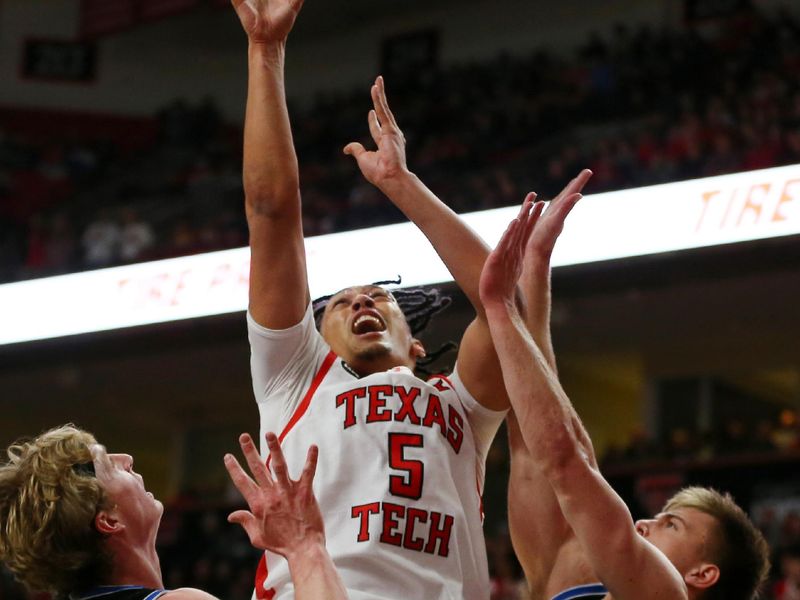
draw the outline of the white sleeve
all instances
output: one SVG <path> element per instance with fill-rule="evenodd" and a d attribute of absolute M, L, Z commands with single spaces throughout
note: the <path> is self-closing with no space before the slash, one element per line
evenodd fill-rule
<path fill-rule="evenodd" d="M 314 375 L 330 349 L 315 328 L 312 308 L 310 303 L 301 322 L 285 330 L 272 330 L 259 325 L 248 311 L 247 315 L 248 335 L 251 351 L 251 373 L 254 395 L 259 407 L 262 424 L 277 433 L 302 399 L 304 391 L 310 385 Z"/>
<path fill-rule="evenodd" d="M 484 407 L 472 396 L 463 383 L 458 372 L 458 363 L 454 369 L 448 380 L 453 386 L 458 395 L 465 410 L 470 427 L 475 441 L 478 458 L 478 477 L 482 489 L 485 473 L 485 462 L 488 451 L 500 426 L 509 410 L 497 411 Z"/>

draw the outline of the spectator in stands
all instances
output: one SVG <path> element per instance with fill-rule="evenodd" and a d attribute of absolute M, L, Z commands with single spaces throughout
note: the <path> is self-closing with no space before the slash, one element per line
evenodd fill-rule
<path fill-rule="evenodd" d="M 779 556 L 780 576 L 773 586 L 772 591 L 774 600 L 800 600 L 800 546 L 794 545 L 786 548 L 781 551 Z"/>
<path fill-rule="evenodd" d="M 84 231 L 81 240 L 83 251 L 83 262 L 85 267 L 91 269 L 106 267 L 112 265 L 118 258 L 120 235 L 120 228 L 109 209 L 103 208 L 97 214 L 93 221 L 91 221 Z"/>
<path fill-rule="evenodd" d="M 148 253 L 155 243 L 155 234 L 150 224 L 139 217 L 138 211 L 131 207 L 123 207 L 121 211 L 121 226 L 119 234 L 119 258 L 126 263 L 140 261 L 147 257 Z"/>
<path fill-rule="evenodd" d="M 800 545 L 800 513 L 796 510 L 789 510 L 784 516 L 781 524 L 779 536 L 776 546 L 780 549 Z"/>
<path fill-rule="evenodd" d="M 397 102 L 405 117 L 407 136 L 417 149 L 421 176 L 444 190 L 451 207 L 460 212 L 508 204 L 513 194 L 503 177 L 524 189 L 536 187 L 547 197 L 560 188 L 560 172 L 573 172 L 587 163 L 595 168 L 595 189 L 601 191 L 800 161 L 800 77 L 789 76 L 800 71 L 800 28 L 793 13 L 781 10 L 773 14 L 750 12 L 746 27 L 724 27 L 699 33 L 689 28 L 631 30 L 619 25 L 608 35 L 598 32 L 578 50 L 575 60 L 539 51 L 526 58 L 504 55 L 486 62 L 455 66 L 414 79 L 413 87 L 398 91 Z M 169 195 L 171 211 L 161 201 L 139 211 L 163 236 L 157 240 L 152 254 L 173 256 L 208 244 L 172 244 L 170 223 L 192 205 L 192 227 L 203 227 L 241 189 L 231 190 L 231 157 L 239 155 L 234 143 L 226 137 L 221 114 L 210 98 L 195 106 L 178 99 L 159 113 L 159 145 L 147 149 L 147 160 L 117 158 L 108 169 L 96 149 L 71 139 L 41 143 L 0 135 L 0 170 L 13 166 L 7 182 L 14 216 L 26 219 L 63 198 L 73 179 L 81 196 L 107 195 L 106 187 L 123 184 L 90 176 L 98 172 L 124 173 L 125 184 L 147 193 Z M 400 221 L 400 214 L 368 196 L 339 154 L 336 143 L 361 126 L 362 108 L 357 94 L 339 92 L 323 95 L 296 119 L 295 143 L 304 160 L 302 178 L 306 183 L 304 225 L 308 235 Z M 41 171 L 59 175 L 65 166 L 69 177 L 50 181 Z M 197 214 L 199 197 L 208 216 Z M 420 102 L 425 96 L 436 96 L 437 103 Z M 359 202 L 365 210 L 351 210 Z"/>

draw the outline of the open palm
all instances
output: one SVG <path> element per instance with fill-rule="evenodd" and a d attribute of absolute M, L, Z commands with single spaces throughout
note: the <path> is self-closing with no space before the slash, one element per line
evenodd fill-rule
<path fill-rule="evenodd" d="M 534 202 L 536 197 L 535 193 L 530 193 L 526 198 L 518 215 L 511 222 L 495 248 L 490 254 L 484 265 L 479 284 L 480 296 L 484 306 L 488 309 L 490 304 L 506 304 L 510 305 L 514 303 L 516 287 L 522 271 L 526 246 L 541 214 L 544 206 L 542 202 Z"/>
<path fill-rule="evenodd" d="M 590 170 L 584 169 L 553 199 L 549 203 L 547 208 L 542 215 L 528 242 L 528 253 L 537 256 L 549 259 L 552 254 L 556 242 L 563 229 L 566 218 L 577 203 L 582 197 L 581 192 L 593 174 Z"/>
<path fill-rule="evenodd" d="M 259 43 L 281 42 L 286 39 L 303 4 L 303 0 L 231 0 L 245 31 L 252 42 Z"/>
<path fill-rule="evenodd" d="M 397 175 L 407 169 L 405 150 L 405 139 L 389 107 L 386 96 L 383 78 L 379 76 L 370 90 L 374 107 L 368 114 L 368 123 L 371 136 L 377 147 L 374 151 L 366 150 L 362 144 L 355 142 L 348 144 L 344 149 L 345 154 L 351 155 L 355 158 L 362 173 L 369 182 L 380 188 L 382 183 Z"/>
<path fill-rule="evenodd" d="M 246 500 L 249 509 L 235 511 L 229 515 L 229 522 L 241 524 L 254 547 L 272 551 L 287 557 L 298 547 L 309 541 L 318 541 L 324 544 L 324 526 L 319 506 L 313 493 L 313 483 L 319 451 L 315 445 L 310 448 L 306 462 L 299 480 L 289 478 L 288 468 L 277 437 L 271 432 L 266 437 L 274 472 L 274 478 L 263 463 L 252 439 L 246 434 L 240 435 L 240 444 L 253 478 L 246 473 L 235 458 L 229 454 L 225 456 L 225 465 L 234 484 Z"/>

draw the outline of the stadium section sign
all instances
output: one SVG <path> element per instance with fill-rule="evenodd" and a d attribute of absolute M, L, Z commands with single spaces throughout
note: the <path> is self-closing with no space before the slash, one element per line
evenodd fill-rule
<path fill-rule="evenodd" d="M 553 257 L 554 267 L 800 234 L 800 165 L 791 166 L 586 196 L 571 214 Z M 246 310 L 250 251 L 242 248 L 173 259 L 0 285 L 0 345 L 241 311 Z M 403 285 L 414 286 L 450 281 L 449 274 L 424 237 L 409 223 L 307 238 L 306 247 L 312 297 L 329 293 L 355 282 L 369 282 L 403 276 Z M 507 207 L 462 216 L 489 244 L 494 245 L 519 208 Z"/>

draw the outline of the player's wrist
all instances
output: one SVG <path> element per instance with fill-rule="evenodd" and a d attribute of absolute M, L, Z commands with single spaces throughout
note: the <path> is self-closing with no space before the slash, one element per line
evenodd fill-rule
<path fill-rule="evenodd" d="M 488 319 L 501 320 L 508 320 L 514 313 L 518 311 L 514 298 L 498 297 L 490 297 L 488 298 L 481 298 L 484 310 Z"/>
<path fill-rule="evenodd" d="M 398 194 L 413 188 L 415 184 L 419 181 L 415 174 L 408 169 L 407 166 L 403 167 L 394 171 L 389 175 L 382 178 L 376 185 L 382 191 L 388 196 L 394 194 Z"/>
<path fill-rule="evenodd" d="M 324 535 L 318 534 L 299 541 L 290 548 L 285 551 L 285 557 L 294 576 L 296 576 L 296 571 L 304 571 L 315 568 L 320 562 L 328 557 L 328 553 L 326 549 Z"/>
<path fill-rule="evenodd" d="M 250 39 L 248 45 L 248 53 L 251 59 L 256 59 L 263 64 L 268 65 L 278 64 L 283 65 L 285 57 L 286 40 L 256 40 Z"/>

